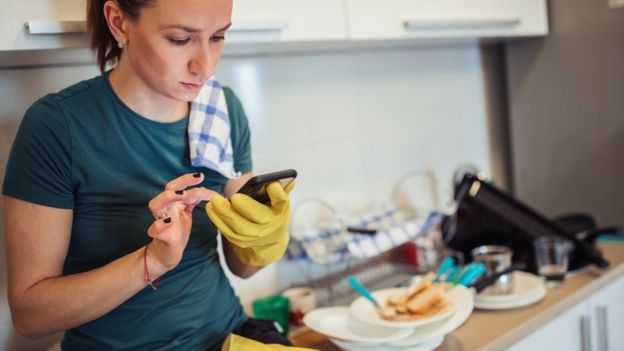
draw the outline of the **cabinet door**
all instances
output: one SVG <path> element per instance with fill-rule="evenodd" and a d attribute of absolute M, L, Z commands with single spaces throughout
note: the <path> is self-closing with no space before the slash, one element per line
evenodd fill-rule
<path fill-rule="evenodd" d="M 546 0 L 430 0 L 387 0 L 383 1 L 373 0 L 347 0 L 348 15 L 350 38 L 358 40 L 420 38 L 509 37 L 535 35 L 545 35 L 547 31 Z"/>
<path fill-rule="evenodd" d="M 593 345 L 592 350 L 600 351 L 615 350 L 622 350 L 624 347 L 624 335 L 623 331 L 624 321 L 624 277 L 621 277 L 593 296 L 589 301 L 590 311 L 592 318 L 592 341 Z"/>
<path fill-rule="evenodd" d="M 0 5 L 0 13 L 2 17 L 0 21 L 0 50 L 18 50 L 41 49 L 62 48 L 86 46 L 85 34 L 78 32 L 84 28 L 84 22 L 77 23 L 84 20 L 86 11 L 86 0 L 41 0 L 33 1 L 1 0 Z M 59 31 L 67 30 L 75 33 L 55 34 L 30 34 L 29 29 L 24 25 L 29 21 L 38 21 L 45 24 L 52 21 L 52 26 L 59 25 L 66 25 L 65 29 L 59 27 Z"/>
<path fill-rule="evenodd" d="M 590 325 L 588 306 L 588 302 L 583 302 L 570 309 L 555 319 L 545 325 L 508 349 L 508 351 L 523 351 L 527 350 L 536 351 L 544 350 L 545 351 L 561 350 L 572 351 L 583 351 L 588 349 Z"/>
<path fill-rule="evenodd" d="M 242 43 L 247 42 L 270 42 L 319 41 L 345 40 L 347 36 L 347 28 L 343 0 L 235 0 L 232 18 L 232 26 L 227 35 L 228 42 Z"/>

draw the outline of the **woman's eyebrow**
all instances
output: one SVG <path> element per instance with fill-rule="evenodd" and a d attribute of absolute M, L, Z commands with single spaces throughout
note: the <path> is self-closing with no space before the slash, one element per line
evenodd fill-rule
<path fill-rule="evenodd" d="M 203 31 L 201 30 L 203 29 L 190 27 L 184 25 L 176 24 L 170 24 L 172 25 L 168 25 L 160 26 L 159 28 L 160 30 L 169 29 L 180 29 L 190 33 L 195 33 Z M 228 29 L 232 24 L 233 23 L 229 23 L 229 24 L 222 28 L 217 30 L 216 32 L 224 31 Z"/>
<path fill-rule="evenodd" d="M 230 23 L 226 25 L 226 26 L 222 28 L 217 30 L 216 32 L 219 32 L 224 31 L 231 27 L 232 23 L 230 21 Z"/>

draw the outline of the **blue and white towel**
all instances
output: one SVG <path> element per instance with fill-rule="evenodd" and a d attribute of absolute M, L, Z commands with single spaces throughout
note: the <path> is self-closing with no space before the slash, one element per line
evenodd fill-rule
<path fill-rule="evenodd" d="M 409 241 L 426 234 L 437 226 L 443 218 L 443 213 L 434 210 L 424 213 L 414 218 L 407 219 L 402 211 L 392 205 L 384 205 L 369 212 L 354 218 L 347 219 L 345 225 L 366 228 L 380 228 L 375 235 L 360 235 L 347 232 L 342 227 L 320 228 L 303 233 L 291 233 L 291 239 L 286 255 L 290 259 L 307 259 L 318 264 L 328 264 L 347 260 L 349 257 L 361 259 L 371 258 Z"/>
<path fill-rule="evenodd" d="M 199 94 L 192 102 L 189 120 L 188 132 L 190 148 L 190 157 L 192 165 L 196 167 L 205 167 L 215 171 L 230 179 L 240 178 L 241 173 L 235 171 L 234 166 L 232 141 L 230 135 L 230 123 L 224 91 L 220 83 L 213 77 L 205 83 Z"/>

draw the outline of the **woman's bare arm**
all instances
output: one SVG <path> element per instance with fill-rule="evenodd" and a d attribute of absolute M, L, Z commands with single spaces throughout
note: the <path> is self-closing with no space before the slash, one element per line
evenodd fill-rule
<path fill-rule="evenodd" d="M 97 318 L 112 310 L 146 286 L 144 266 L 145 246 L 96 269 L 81 273 L 63 276 L 63 270 L 71 235 L 73 211 L 44 206 L 4 196 L 4 227 L 8 277 L 8 295 L 14 327 L 20 334 L 34 338 L 75 327 Z M 179 194 L 174 191 L 203 182 L 203 177 L 187 174 L 173 180 L 167 184 L 164 190 L 150 201 L 149 208 L 153 215 L 158 216 L 166 210 L 169 220 L 156 219 L 146 231 L 152 239 L 147 256 L 147 265 L 151 278 L 155 279 L 176 266 L 180 262 L 189 237 L 192 224 L 192 211 L 196 204 L 210 199 L 212 191 L 204 188 L 194 188 Z"/>
<path fill-rule="evenodd" d="M 52 208 L 4 196 L 4 206 L 5 239 L 8 275 L 8 296 L 14 327 L 20 334 L 32 338 L 36 338 L 74 327 L 92 320 L 108 312 L 145 287 L 143 261 L 143 248 L 122 257 L 100 268 L 87 272 L 65 276 L 61 275 L 69 244 L 73 214 L 72 210 Z M 154 275 L 165 273 L 151 262 L 147 262 Z"/>

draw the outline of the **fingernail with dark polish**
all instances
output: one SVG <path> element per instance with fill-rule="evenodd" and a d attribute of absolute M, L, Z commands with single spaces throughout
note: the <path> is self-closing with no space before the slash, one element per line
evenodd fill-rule
<path fill-rule="evenodd" d="M 201 173 L 197 172 L 199 173 L 194 173 L 193 176 L 195 178 L 200 178 L 201 177 Z"/>
<path fill-rule="evenodd" d="M 164 219 L 163 218 L 163 222 L 167 224 L 171 223 L 171 218 L 169 217 Z"/>
<path fill-rule="evenodd" d="M 184 191 L 185 190 L 177 190 L 176 189 L 175 194 L 179 195 L 183 195 Z"/>

